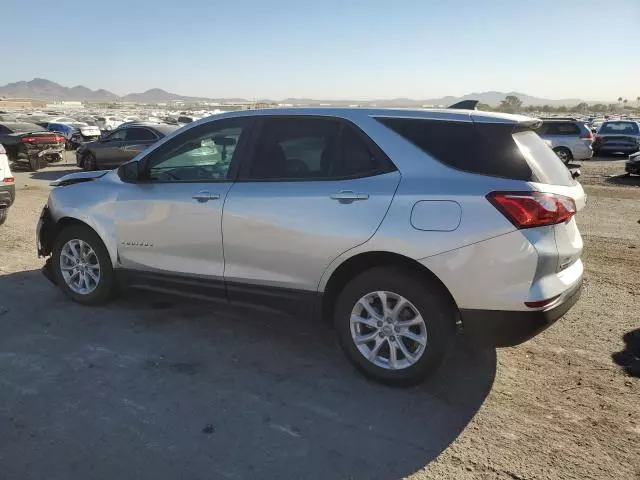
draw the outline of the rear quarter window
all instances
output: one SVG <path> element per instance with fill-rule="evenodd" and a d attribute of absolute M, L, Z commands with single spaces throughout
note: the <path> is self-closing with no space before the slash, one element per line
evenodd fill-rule
<path fill-rule="evenodd" d="M 519 180 L 562 185 L 571 185 L 575 183 L 568 170 L 543 140 L 532 130 L 517 131 L 513 124 L 497 124 L 397 118 L 377 118 L 377 120 L 440 162 L 456 169 L 483 175 Z"/>

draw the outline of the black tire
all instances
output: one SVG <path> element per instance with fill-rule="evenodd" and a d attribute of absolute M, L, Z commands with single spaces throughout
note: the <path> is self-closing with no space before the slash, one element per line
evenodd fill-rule
<path fill-rule="evenodd" d="M 97 305 L 102 304 L 109 300 L 115 292 L 115 278 L 110 257 L 108 252 L 104 244 L 100 238 L 93 230 L 88 227 L 80 225 L 72 225 L 63 229 L 55 239 L 52 251 L 51 260 L 54 273 L 57 283 L 66 295 L 74 301 L 81 304 L 88 305 Z M 64 279 L 60 265 L 60 259 L 62 248 L 68 241 L 74 239 L 83 240 L 94 250 L 100 266 L 100 277 L 97 286 L 91 293 L 85 294 L 80 294 L 75 292 L 69 287 Z"/>
<path fill-rule="evenodd" d="M 8 209 L 4 208 L 6 209 L 0 209 L 0 226 L 4 224 L 6 221 L 8 213 Z"/>
<path fill-rule="evenodd" d="M 564 147 L 558 147 L 553 149 L 556 154 L 563 162 L 566 165 L 572 161 L 573 160 L 573 156 L 571 152 L 568 148 Z"/>
<path fill-rule="evenodd" d="M 340 343 L 348 359 L 364 375 L 378 382 L 393 386 L 410 386 L 421 382 L 436 371 L 444 359 L 455 333 L 455 311 L 451 301 L 441 287 L 421 275 L 395 267 L 375 267 L 358 275 L 348 283 L 339 295 L 334 310 L 334 324 L 337 330 Z M 425 350 L 416 362 L 405 368 L 393 370 L 376 365 L 370 361 L 358 350 L 351 333 L 351 313 L 358 300 L 369 293 L 378 291 L 392 292 L 403 297 L 414 305 L 426 323 L 427 343 Z"/>
<path fill-rule="evenodd" d="M 97 162 L 94 154 L 90 152 L 87 152 L 83 157 L 83 166 L 84 170 L 89 171 L 99 170 L 98 169 Z"/>
<path fill-rule="evenodd" d="M 29 166 L 31 171 L 39 171 L 42 167 L 46 165 L 46 161 L 43 159 L 39 157 L 35 156 L 31 156 L 28 160 Z"/>

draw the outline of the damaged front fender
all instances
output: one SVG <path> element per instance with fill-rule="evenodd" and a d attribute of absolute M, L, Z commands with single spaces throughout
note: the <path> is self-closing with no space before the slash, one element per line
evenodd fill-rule
<path fill-rule="evenodd" d="M 37 245 L 37 252 L 39 257 L 45 257 L 50 255 L 53 247 L 55 224 L 52 216 L 47 205 L 45 206 L 42 211 L 38 222 L 36 231 Z"/>

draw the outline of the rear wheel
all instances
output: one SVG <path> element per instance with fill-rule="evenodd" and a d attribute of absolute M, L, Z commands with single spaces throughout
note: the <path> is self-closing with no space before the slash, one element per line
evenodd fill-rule
<path fill-rule="evenodd" d="M 84 155 L 83 166 L 86 171 L 91 171 L 96 170 L 98 169 L 97 164 L 97 162 L 95 156 L 90 152 L 89 152 Z"/>
<path fill-rule="evenodd" d="M 334 322 L 337 329 L 341 345 L 348 358 L 357 369 L 367 376 L 382 383 L 399 386 L 414 385 L 435 372 L 442 362 L 453 337 L 455 323 L 454 312 L 450 302 L 439 286 L 433 284 L 421 276 L 392 267 L 376 267 L 362 273 L 349 282 L 339 295 L 334 312 Z"/>
<path fill-rule="evenodd" d="M 573 158 L 573 156 L 571 152 L 568 148 L 562 147 L 558 147 L 553 150 L 556 154 L 562 161 L 565 165 L 569 163 Z"/>
<path fill-rule="evenodd" d="M 28 158 L 28 161 L 30 170 L 35 172 L 36 171 L 40 170 L 42 167 L 46 166 L 46 162 L 43 158 L 33 155 Z"/>
<path fill-rule="evenodd" d="M 66 295 L 78 303 L 89 305 L 101 304 L 108 300 L 114 291 L 114 275 L 111 261 L 107 250 L 99 236 L 90 228 L 80 225 L 73 225 L 63 229 L 55 240 L 52 252 L 52 264 L 57 283 Z"/>
<path fill-rule="evenodd" d="M 8 213 L 8 209 L 0 209 L 0 225 L 3 225 L 5 222 L 7 218 Z"/>

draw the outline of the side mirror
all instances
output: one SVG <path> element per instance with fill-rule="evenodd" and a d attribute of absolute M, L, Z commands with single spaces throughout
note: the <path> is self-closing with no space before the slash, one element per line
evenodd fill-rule
<path fill-rule="evenodd" d="M 576 170 L 571 170 L 572 179 L 573 178 L 575 179 L 581 176 L 581 172 L 580 169 L 574 169 Z"/>
<path fill-rule="evenodd" d="M 119 177 L 123 182 L 130 183 L 135 183 L 138 181 L 140 173 L 139 165 L 139 161 L 131 161 L 122 165 L 118 168 L 117 173 Z"/>

